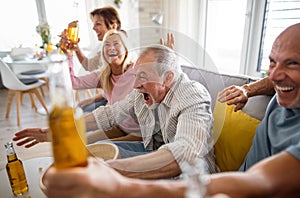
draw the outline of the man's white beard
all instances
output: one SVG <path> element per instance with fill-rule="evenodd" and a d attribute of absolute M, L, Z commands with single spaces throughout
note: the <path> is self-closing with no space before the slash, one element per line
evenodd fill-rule
<path fill-rule="evenodd" d="M 155 102 L 155 99 L 150 95 L 149 95 L 151 99 L 153 102 L 153 104 L 147 107 L 152 110 L 156 109 L 159 105 L 160 103 Z"/>

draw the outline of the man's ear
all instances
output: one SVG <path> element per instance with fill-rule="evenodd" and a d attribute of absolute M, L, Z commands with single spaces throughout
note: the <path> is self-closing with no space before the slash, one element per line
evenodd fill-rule
<path fill-rule="evenodd" d="M 165 85 L 169 87 L 170 87 L 174 80 L 174 72 L 170 71 L 169 71 L 165 74 L 164 83 Z"/>

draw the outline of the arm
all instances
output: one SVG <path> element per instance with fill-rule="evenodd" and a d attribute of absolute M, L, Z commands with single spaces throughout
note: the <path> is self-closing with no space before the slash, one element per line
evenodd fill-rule
<path fill-rule="evenodd" d="M 80 108 L 84 108 L 86 106 L 95 102 L 96 102 L 100 101 L 105 98 L 102 93 L 97 94 L 95 97 L 93 97 L 89 98 L 82 101 L 78 103 L 78 105 Z"/>
<path fill-rule="evenodd" d="M 52 167 L 47 171 L 45 177 L 47 192 L 48 197 L 70 197 L 74 198 L 79 197 L 100 197 L 121 198 L 125 196 L 129 198 L 136 198 L 140 197 L 149 198 L 155 197 L 159 198 L 174 197 L 183 198 L 184 196 L 185 183 L 181 182 L 159 181 L 147 181 L 135 179 L 130 179 L 123 176 L 108 167 L 102 162 L 98 161 L 94 158 L 89 158 L 87 167 L 81 168 L 76 168 L 64 170 L 58 170 Z"/>
<path fill-rule="evenodd" d="M 73 60 L 72 56 L 69 56 L 68 59 L 69 67 L 69 71 L 72 84 L 73 89 L 78 90 L 82 89 L 97 88 L 98 83 L 100 79 L 100 76 L 99 71 L 95 71 L 90 73 L 86 75 L 80 76 L 75 76 L 73 66 Z"/>
<path fill-rule="evenodd" d="M 78 44 L 68 44 L 72 49 L 73 50 L 63 49 L 63 51 L 67 56 L 71 56 L 73 55 L 73 51 L 75 51 L 77 58 L 81 64 L 83 68 L 87 71 L 93 71 L 99 68 L 102 63 L 101 62 L 100 56 L 101 58 L 101 54 L 99 52 L 95 57 L 91 58 L 87 58 L 83 52 L 81 50 L 78 45 Z M 68 42 L 70 43 L 70 41 Z"/>
<path fill-rule="evenodd" d="M 294 197 L 300 194 L 300 190 L 299 186 L 300 180 L 300 161 L 290 154 L 286 152 L 282 152 L 258 163 L 244 173 L 240 172 L 232 173 L 225 173 L 212 175 L 211 182 L 208 186 L 209 194 L 223 193 L 228 194 L 231 198 L 238 197 Z"/>
<path fill-rule="evenodd" d="M 274 95 L 275 93 L 274 87 L 273 84 L 268 77 L 266 77 L 262 79 L 252 83 L 243 85 L 242 87 L 238 86 L 232 86 L 228 87 L 221 91 L 218 95 L 218 100 L 221 102 L 225 102 L 229 105 L 233 105 L 232 104 L 236 105 L 235 109 L 234 110 L 236 111 L 241 109 L 245 106 L 247 102 L 249 97 L 251 97 L 259 95 Z"/>
<path fill-rule="evenodd" d="M 84 69 L 88 71 L 88 67 L 87 66 L 82 64 L 85 58 L 86 59 L 87 58 L 81 50 L 78 45 L 75 45 L 74 48 L 74 50 L 79 61 L 82 65 L 84 68 Z"/>
<path fill-rule="evenodd" d="M 109 161 L 108 164 L 113 168 L 123 175 L 128 177 L 148 179 L 167 178 L 177 175 L 181 173 L 180 168 L 174 158 L 172 154 L 166 149 L 162 149 L 151 153 L 129 158 L 122 159 Z"/>
<path fill-rule="evenodd" d="M 122 176 L 95 159 L 89 158 L 89 162 L 87 167 L 64 170 L 59 171 L 54 168 L 50 168 L 45 175 L 47 191 L 48 197 L 63 197 L 67 195 L 70 197 L 109 197 L 116 198 L 125 196 L 130 198 L 139 197 L 158 197 L 156 198 L 174 197 L 183 198 L 187 189 L 187 184 L 183 181 L 146 181 L 135 179 L 130 179 Z M 260 162 L 244 174 L 236 172 L 216 174 L 211 176 L 211 182 L 208 186 L 208 190 L 211 194 L 215 195 L 219 193 L 226 193 L 232 197 L 296 197 L 300 192 L 299 186 L 300 174 L 299 170 L 300 166 L 300 162 L 288 153 L 282 153 Z"/>
<path fill-rule="evenodd" d="M 114 138 L 108 138 L 112 141 L 143 141 L 142 137 L 136 135 L 128 134 L 128 135 L 116 137 Z"/>

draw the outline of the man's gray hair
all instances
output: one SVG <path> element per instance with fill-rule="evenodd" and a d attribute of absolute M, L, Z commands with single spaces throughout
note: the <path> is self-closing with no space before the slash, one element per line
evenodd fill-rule
<path fill-rule="evenodd" d="M 166 72 L 171 71 L 174 73 L 174 80 L 175 82 L 178 78 L 179 74 L 183 73 L 182 72 L 180 65 L 178 63 L 177 59 L 176 54 L 173 50 L 168 47 L 161 45 L 151 45 L 143 50 L 140 55 L 140 57 L 142 57 L 151 52 L 153 52 L 155 61 L 158 64 L 155 64 L 155 68 L 157 72 L 160 77 L 163 77 Z"/>

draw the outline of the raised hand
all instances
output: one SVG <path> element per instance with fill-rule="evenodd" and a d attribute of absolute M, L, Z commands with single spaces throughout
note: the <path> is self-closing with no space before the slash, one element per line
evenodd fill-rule
<path fill-rule="evenodd" d="M 80 42 L 80 38 L 78 38 L 78 42 L 75 44 L 72 42 L 71 41 L 68 36 L 67 29 L 63 29 L 65 30 L 58 36 L 61 38 L 58 44 L 58 45 L 63 52 L 68 56 L 71 56 L 72 54 L 72 50 L 78 50 L 79 47 L 78 44 Z"/>
<path fill-rule="evenodd" d="M 29 148 L 41 142 L 47 142 L 51 141 L 51 139 L 48 132 L 48 129 L 34 128 L 28 128 L 15 133 L 15 136 L 13 137 L 13 141 L 17 141 L 16 145 L 19 146 L 25 146 L 25 148 Z"/>
<path fill-rule="evenodd" d="M 175 38 L 173 34 L 169 32 L 168 34 L 167 32 L 167 41 L 165 44 L 163 38 L 160 38 L 160 44 L 165 45 L 170 48 L 173 49 L 174 49 L 175 42 Z"/>

